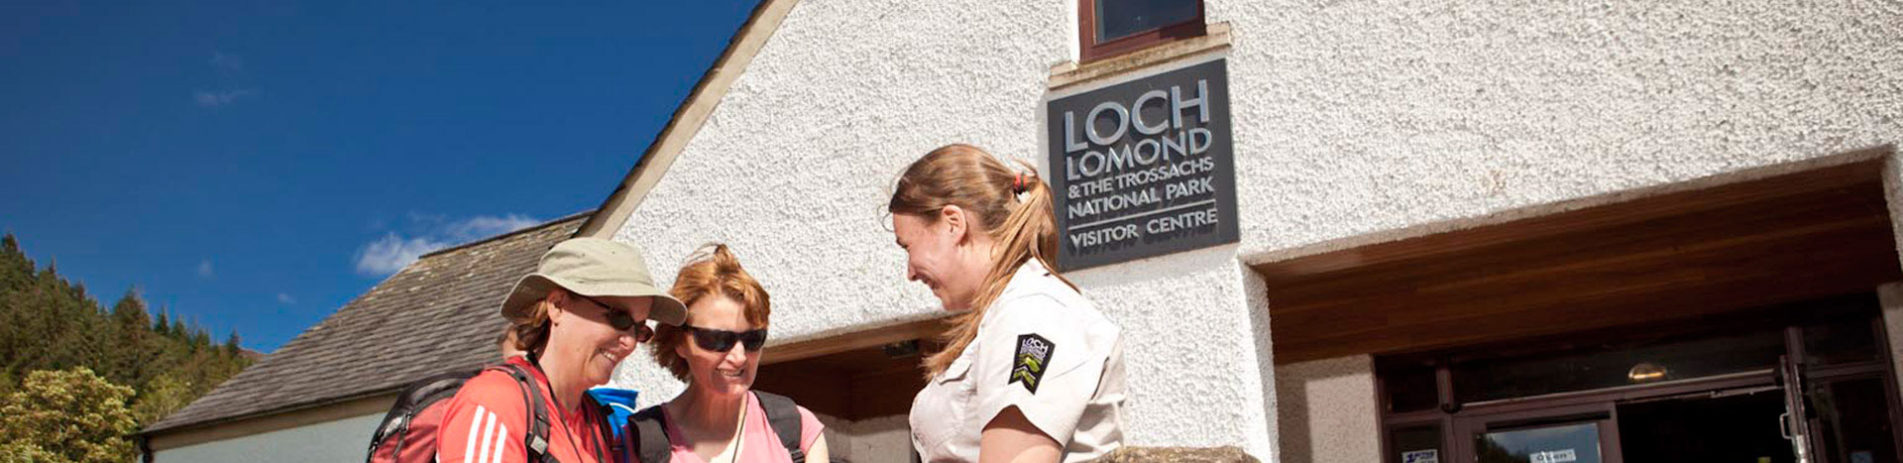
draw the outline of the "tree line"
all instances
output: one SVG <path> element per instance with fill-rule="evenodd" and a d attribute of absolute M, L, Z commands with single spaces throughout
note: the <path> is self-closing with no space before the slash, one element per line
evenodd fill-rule
<path fill-rule="evenodd" d="M 108 308 L 89 294 L 84 284 L 65 279 L 52 264 L 41 267 L 27 257 L 12 234 L 0 238 L 0 462 L 126 462 L 137 457 L 130 435 L 200 397 L 250 364 L 253 353 L 243 351 L 235 331 L 222 343 L 216 343 L 205 329 L 161 309 L 155 316 L 136 291 L 129 289 Z"/>

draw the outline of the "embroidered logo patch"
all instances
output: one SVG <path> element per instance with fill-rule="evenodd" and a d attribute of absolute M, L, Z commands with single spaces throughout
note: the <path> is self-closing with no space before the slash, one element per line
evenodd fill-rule
<path fill-rule="evenodd" d="M 1007 385 L 1021 382 L 1028 391 L 1035 394 L 1055 348 L 1055 344 L 1037 334 L 1023 334 L 1018 336 L 1014 363 Z"/>

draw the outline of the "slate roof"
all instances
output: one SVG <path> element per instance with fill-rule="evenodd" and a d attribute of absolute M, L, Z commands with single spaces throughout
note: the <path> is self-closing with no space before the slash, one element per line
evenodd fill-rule
<path fill-rule="evenodd" d="M 147 434 L 305 408 L 391 392 L 414 380 L 441 373 L 469 369 L 499 360 L 495 339 L 506 323 L 498 312 L 498 305 L 517 279 L 533 271 L 541 255 L 555 244 L 572 236 L 588 214 L 584 212 L 530 228 L 427 254 L 350 302 L 335 313 L 199 399 L 143 430 Z"/>

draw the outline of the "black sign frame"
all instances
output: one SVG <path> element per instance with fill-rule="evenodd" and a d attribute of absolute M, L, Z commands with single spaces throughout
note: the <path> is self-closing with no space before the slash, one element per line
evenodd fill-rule
<path fill-rule="evenodd" d="M 1047 150 L 1047 181 L 1051 184 L 1059 244 L 1058 266 L 1063 270 L 1075 270 L 1239 242 L 1234 151 L 1226 57 L 1048 100 L 1044 103 Z"/>

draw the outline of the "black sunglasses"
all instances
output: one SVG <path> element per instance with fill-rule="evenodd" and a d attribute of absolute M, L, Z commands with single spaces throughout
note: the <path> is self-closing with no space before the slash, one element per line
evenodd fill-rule
<path fill-rule="evenodd" d="M 617 330 L 627 332 L 633 329 L 632 333 L 637 343 L 644 343 L 650 340 L 654 335 L 654 331 L 644 322 L 636 320 L 624 311 L 599 300 L 579 294 L 571 293 L 573 295 L 600 307 L 606 311 L 609 325 Z"/>
<path fill-rule="evenodd" d="M 692 333 L 694 342 L 704 349 L 717 352 L 729 352 L 736 343 L 741 344 L 745 350 L 750 352 L 759 351 L 763 346 L 769 332 L 764 328 L 743 332 L 737 332 L 696 327 L 682 324 L 682 328 Z"/>

